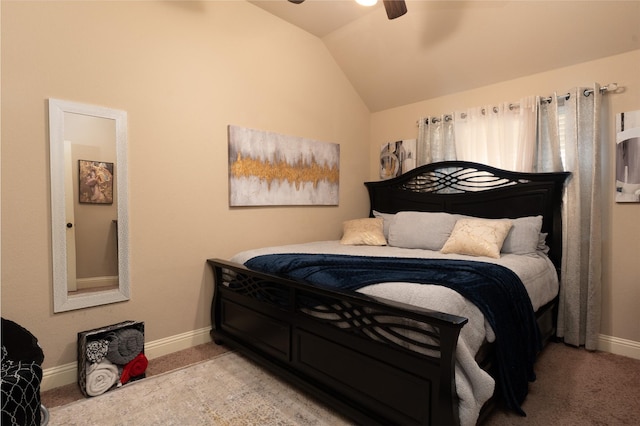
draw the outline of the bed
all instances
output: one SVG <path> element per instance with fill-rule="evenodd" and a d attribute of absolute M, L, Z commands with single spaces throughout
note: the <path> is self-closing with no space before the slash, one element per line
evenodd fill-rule
<path fill-rule="evenodd" d="M 452 161 L 424 165 L 391 180 L 364 183 L 370 195 L 370 217 L 346 222 L 342 240 L 255 249 L 239 253 L 230 260 L 208 259 L 213 272 L 215 289 L 211 307 L 212 339 L 236 349 L 312 394 L 358 424 L 406 424 L 463 425 L 481 422 L 497 401 L 514 401 L 506 405 L 523 415 L 519 405 L 526 394 L 526 384 L 535 378 L 531 367 L 542 344 L 554 335 L 562 241 L 561 200 L 567 173 L 516 173 L 470 162 Z M 499 229 L 497 258 L 494 245 L 482 257 L 467 255 L 456 247 L 445 256 L 441 253 L 461 232 L 477 225 L 490 226 L 491 236 Z M 426 270 L 440 272 L 445 266 L 453 272 L 442 282 L 422 275 Z M 520 252 L 524 240 L 531 246 L 531 238 L 514 240 L 517 231 L 536 236 L 535 247 Z M 502 293 L 488 304 L 484 294 L 495 290 Z M 512 357 L 522 371 L 510 377 Z M 365 235 L 365 241 L 345 241 L 348 232 L 357 239 Z M 372 232 L 378 240 L 382 231 L 384 244 L 370 240 Z M 506 303 L 506 294 L 522 300 Z M 524 315 L 516 321 L 503 315 Z M 510 324 L 523 323 L 516 331 Z M 347 224 L 360 228 L 353 233 Z M 505 304 L 519 308 L 499 308 Z M 512 387 L 521 389 L 513 396 Z"/>

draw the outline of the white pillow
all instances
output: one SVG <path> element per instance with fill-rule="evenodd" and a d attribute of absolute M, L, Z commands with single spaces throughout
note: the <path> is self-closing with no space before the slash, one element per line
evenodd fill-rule
<path fill-rule="evenodd" d="M 460 219 L 456 223 L 450 236 L 442 248 L 441 252 L 447 254 L 452 253 L 476 256 L 484 256 L 494 258 L 499 258 L 501 249 L 504 241 L 508 233 L 512 226 L 512 221 L 503 219 L 498 220 L 480 219 Z"/>
<path fill-rule="evenodd" d="M 362 218 L 343 222 L 343 235 L 340 243 L 347 245 L 363 245 L 382 246 L 387 244 L 386 240 L 383 234 L 383 218 Z"/>
<path fill-rule="evenodd" d="M 404 211 L 396 214 L 394 220 L 390 223 L 388 239 L 388 244 L 392 246 L 406 248 L 425 249 L 437 251 L 441 249 L 449 237 L 452 230 L 456 222 L 456 216 L 448 213 L 440 212 L 426 212 Z"/>

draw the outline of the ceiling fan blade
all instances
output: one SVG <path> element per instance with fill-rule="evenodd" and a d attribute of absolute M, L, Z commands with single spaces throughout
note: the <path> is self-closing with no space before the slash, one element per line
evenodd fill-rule
<path fill-rule="evenodd" d="M 405 14 L 407 11 L 405 0 L 383 0 L 384 6 L 389 20 L 397 18 Z M 291 1 L 293 0 L 288 0 Z"/>
<path fill-rule="evenodd" d="M 303 0 L 287 0 L 292 3 L 299 4 L 305 1 Z"/>

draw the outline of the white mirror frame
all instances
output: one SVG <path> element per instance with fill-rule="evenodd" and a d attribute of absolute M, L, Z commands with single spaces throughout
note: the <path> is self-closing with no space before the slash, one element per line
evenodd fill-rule
<path fill-rule="evenodd" d="M 129 242 L 127 158 L 127 115 L 125 111 L 55 99 L 49 99 L 50 162 L 51 182 L 52 240 L 54 313 L 130 300 L 129 262 Z M 78 294 L 69 296 L 67 285 L 67 246 L 66 239 L 64 146 L 65 136 L 65 113 L 72 113 L 115 120 L 116 130 L 116 164 L 118 177 L 116 181 L 118 225 L 117 229 L 118 241 L 118 288 Z"/>

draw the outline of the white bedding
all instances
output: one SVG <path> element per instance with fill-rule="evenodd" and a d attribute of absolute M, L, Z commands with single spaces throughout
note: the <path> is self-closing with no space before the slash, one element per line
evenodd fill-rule
<path fill-rule="evenodd" d="M 462 425 L 472 425 L 476 424 L 480 409 L 493 393 L 495 382 L 475 361 L 475 356 L 484 341 L 493 341 L 495 337 L 493 331 L 478 308 L 454 291 L 442 286 L 410 283 L 394 283 L 390 282 L 367 286 L 357 291 L 362 293 L 468 318 L 469 322 L 462 328 L 456 351 L 456 387 L 460 402 L 460 421 Z M 234 256 L 231 261 L 242 264 L 248 260 L 259 255 L 281 253 L 325 253 L 367 256 L 407 257 L 412 258 L 441 258 L 471 260 L 495 263 L 509 268 L 520 277 L 529 295 L 535 310 L 552 300 L 556 296 L 559 287 L 557 277 L 553 263 L 541 252 L 529 255 L 504 254 L 498 259 L 451 254 L 445 255 L 437 251 L 383 246 L 364 246 L 344 245 L 337 241 L 322 241 L 309 243 L 255 249 L 242 252 Z"/>

